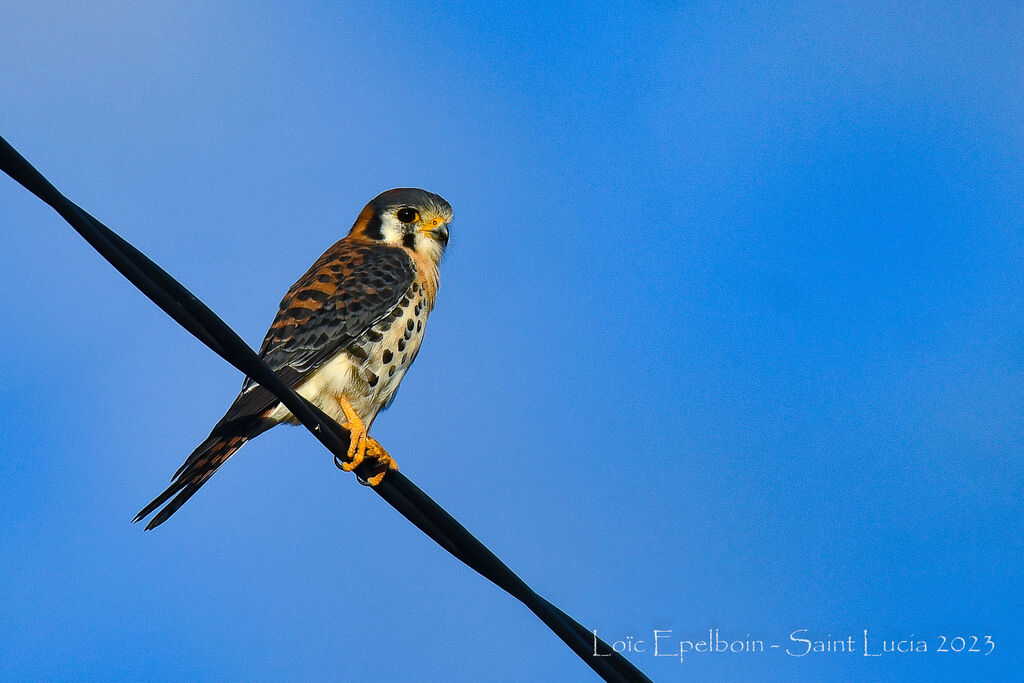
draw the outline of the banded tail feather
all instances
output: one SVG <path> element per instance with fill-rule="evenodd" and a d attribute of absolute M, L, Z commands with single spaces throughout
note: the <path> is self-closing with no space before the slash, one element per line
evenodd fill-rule
<path fill-rule="evenodd" d="M 249 440 L 276 425 L 276 421 L 255 415 L 233 419 L 225 419 L 218 423 L 208 437 L 192 453 L 175 474 L 169 487 L 139 512 L 132 522 L 136 523 L 147 517 L 161 506 L 167 503 L 147 525 L 145 530 L 152 530 L 164 522 L 172 515 L 209 480 L 221 465 L 225 462 Z"/>

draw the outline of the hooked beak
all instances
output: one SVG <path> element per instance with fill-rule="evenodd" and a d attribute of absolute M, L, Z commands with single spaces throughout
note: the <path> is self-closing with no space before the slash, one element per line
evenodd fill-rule
<path fill-rule="evenodd" d="M 439 224 L 431 228 L 421 230 L 430 235 L 444 246 L 447 245 L 449 238 L 449 233 L 448 224 L 445 222 L 440 222 Z"/>

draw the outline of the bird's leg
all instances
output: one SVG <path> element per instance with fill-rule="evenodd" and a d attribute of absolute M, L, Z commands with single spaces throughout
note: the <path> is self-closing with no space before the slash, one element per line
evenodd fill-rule
<path fill-rule="evenodd" d="M 349 461 L 341 463 L 341 468 L 345 471 L 352 471 L 361 465 L 364 459 L 366 451 L 365 441 L 367 437 L 367 429 L 347 398 L 341 395 L 339 402 L 347 421 L 340 425 L 350 433 L 350 442 L 347 455 Z"/>
<path fill-rule="evenodd" d="M 341 468 L 345 471 L 351 471 L 359 467 L 367 456 L 376 461 L 378 466 L 375 474 L 366 481 L 371 486 L 376 486 L 381 482 L 389 469 L 398 470 L 397 465 L 380 443 L 368 435 L 367 428 L 352 406 L 347 397 L 342 396 L 339 401 L 347 421 L 341 426 L 350 432 L 350 443 L 348 451 L 348 462 L 341 463 Z"/>

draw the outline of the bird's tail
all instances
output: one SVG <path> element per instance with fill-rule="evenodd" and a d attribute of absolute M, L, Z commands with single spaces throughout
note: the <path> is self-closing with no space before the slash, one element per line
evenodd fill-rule
<path fill-rule="evenodd" d="M 146 526 L 146 530 L 151 530 L 164 522 L 175 512 L 204 484 L 208 481 L 221 465 L 249 440 L 275 425 L 277 421 L 255 416 L 249 416 L 230 420 L 222 420 L 213 430 L 206 440 L 197 447 L 175 474 L 169 487 L 135 516 L 133 523 L 142 520 L 166 502 L 171 499 Z"/>

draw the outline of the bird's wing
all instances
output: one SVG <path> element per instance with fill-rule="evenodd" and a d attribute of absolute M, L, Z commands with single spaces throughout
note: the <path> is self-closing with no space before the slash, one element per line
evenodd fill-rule
<path fill-rule="evenodd" d="M 409 289 L 415 277 L 415 264 L 404 250 L 392 247 L 347 241 L 343 239 L 330 248 L 293 286 L 281 302 L 279 311 L 260 348 L 259 355 L 289 386 L 296 387 L 335 355 L 346 348 L 392 311 Z M 223 419 L 230 420 L 243 416 L 260 415 L 278 403 L 278 399 L 247 377 L 239 395 Z"/>

